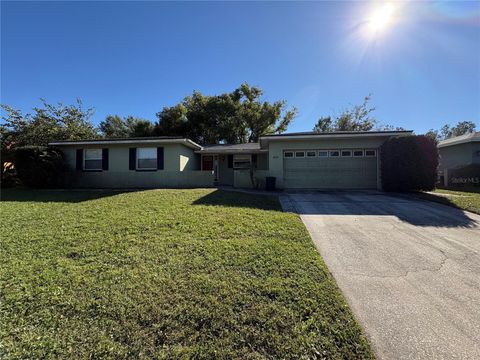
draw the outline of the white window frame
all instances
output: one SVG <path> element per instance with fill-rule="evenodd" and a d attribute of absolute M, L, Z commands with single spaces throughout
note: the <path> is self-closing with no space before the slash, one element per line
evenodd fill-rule
<path fill-rule="evenodd" d="M 319 157 L 329 157 L 329 150 L 318 150 L 317 152 L 317 156 Z M 322 153 L 326 153 L 326 155 L 322 156 L 319 154 Z"/>
<path fill-rule="evenodd" d="M 284 151 L 284 158 L 293 158 L 294 156 L 294 152 L 292 151 Z M 291 156 L 286 156 L 286 154 L 291 154 Z"/>
<path fill-rule="evenodd" d="M 364 156 L 367 157 L 376 157 L 377 155 L 377 150 L 375 149 L 365 149 L 364 152 Z M 373 151 L 373 155 L 367 155 L 367 151 Z"/>
<path fill-rule="evenodd" d="M 303 158 L 307 157 L 304 155 L 306 155 L 304 150 L 298 150 L 294 151 L 295 158 Z M 297 156 L 297 153 L 303 153 L 303 156 Z"/>
<path fill-rule="evenodd" d="M 307 158 L 316 157 L 317 155 L 317 151 L 315 150 L 307 150 L 306 149 L 305 154 Z M 308 153 L 312 153 L 313 151 L 313 155 L 309 155 Z"/>
<path fill-rule="evenodd" d="M 356 149 L 352 150 L 352 156 L 355 157 L 363 157 L 364 155 L 364 150 L 362 149 Z M 357 151 L 361 151 L 361 155 L 355 155 L 355 152 L 359 152 Z"/>
<path fill-rule="evenodd" d="M 328 153 L 329 157 L 341 157 L 341 151 L 339 150 L 328 150 Z M 330 154 L 333 152 L 338 152 L 338 155 L 334 155 Z"/>
<path fill-rule="evenodd" d="M 343 149 L 341 150 L 340 151 L 340 157 L 352 157 L 353 152 L 352 151 L 351 149 Z M 343 155 L 343 152 L 348 152 L 351 154 L 349 155 Z"/>
<path fill-rule="evenodd" d="M 94 148 L 85 148 L 87 149 L 83 149 L 83 170 L 86 171 L 99 171 L 103 170 L 103 151 L 102 149 Z M 100 160 L 101 162 L 100 167 L 98 168 L 86 168 L 85 164 L 87 160 L 87 151 L 93 151 L 91 150 L 99 151 L 100 155 L 99 157 L 93 158 L 88 159 L 89 160 Z"/>
<path fill-rule="evenodd" d="M 150 167 L 148 168 L 139 166 L 139 160 L 141 160 L 139 156 L 141 148 L 142 149 L 153 149 L 155 154 L 155 163 L 157 164 L 158 159 L 158 155 L 157 148 L 155 147 L 138 147 L 136 151 L 136 170 L 142 171 L 145 170 L 157 170 L 157 165 L 154 167 Z"/>
<path fill-rule="evenodd" d="M 233 157 L 233 169 L 250 169 L 252 165 L 252 161 L 251 154 L 234 154 Z M 248 165 L 236 166 L 236 163 L 239 162 L 245 163 L 247 162 L 246 160 L 248 159 Z"/>

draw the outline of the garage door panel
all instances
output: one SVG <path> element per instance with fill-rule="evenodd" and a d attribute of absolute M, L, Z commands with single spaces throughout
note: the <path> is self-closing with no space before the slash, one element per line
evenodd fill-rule
<path fill-rule="evenodd" d="M 324 188 L 329 189 L 372 189 L 377 187 L 377 158 L 356 158 L 352 157 L 346 158 L 337 157 L 316 158 L 288 158 L 284 159 L 284 182 L 286 188 L 316 188 L 320 189 Z"/>

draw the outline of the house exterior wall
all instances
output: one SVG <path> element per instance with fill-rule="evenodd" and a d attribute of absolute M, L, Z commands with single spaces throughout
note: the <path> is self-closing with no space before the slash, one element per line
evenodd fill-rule
<path fill-rule="evenodd" d="M 219 185 L 223 185 L 232 186 L 234 185 L 234 172 L 233 168 L 229 168 L 228 165 L 228 155 L 220 155 L 218 156 L 219 172 Z"/>
<path fill-rule="evenodd" d="M 250 174 L 250 170 L 244 169 L 238 169 L 234 171 L 234 181 L 233 186 L 236 188 L 254 188 L 251 178 Z M 265 189 L 266 177 L 270 175 L 268 170 L 255 170 L 253 175 L 255 184 L 257 189 Z"/>
<path fill-rule="evenodd" d="M 199 171 L 199 162 L 198 157 L 193 150 L 180 144 L 160 144 L 126 144 L 74 145 L 62 146 L 61 149 L 72 172 L 70 184 L 72 187 L 129 188 L 190 187 L 212 187 L 214 179 L 212 173 Z M 129 147 L 156 147 L 158 146 L 164 147 L 164 169 L 153 171 L 141 171 L 129 170 Z M 93 172 L 76 171 L 76 149 L 109 148 L 109 165 L 108 170 Z"/>
<path fill-rule="evenodd" d="M 466 143 L 448 146 L 439 148 L 439 169 L 442 170 L 446 169 L 450 169 L 474 163 L 480 163 L 480 142 L 469 142 L 471 143 Z"/>
<path fill-rule="evenodd" d="M 257 169 L 260 170 L 267 170 L 269 169 L 268 162 L 268 153 L 258 153 L 257 156 Z"/>
<path fill-rule="evenodd" d="M 377 149 L 377 189 L 381 188 L 379 165 L 380 158 L 378 149 L 388 137 L 373 137 L 371 138 L 341 139 L 331 139 L 325 138 L 302 140 L 296 140 L 292 139 L 286 140 L 277 139 L 269 142 L 268 164 L 269 168 L 269 176 L 276 177 L 276 186 L 281 189 L 285 187 L 284 170 L 284 161 L 283 152 L 286 150 L 311 150 L 348 149 Z M 332 179 L 331 184 L 341 183 L 343 180 L 339 176 L 338 180 Z M 345 160 L 343 159 L 334 159 L 337 160 Z"/>

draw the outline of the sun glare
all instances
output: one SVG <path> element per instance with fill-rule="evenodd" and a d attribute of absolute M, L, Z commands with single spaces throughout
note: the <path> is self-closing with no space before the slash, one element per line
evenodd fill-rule
<path fill-rule="evenodd" d="M 387 3 L 382 5 L 378 8 L 374 10 L 370 17 L 368 18 L 367 23 L 368 29 L 371 34 L 376 34 L 384 31 L 390 26 L 391 26 L 395 19 L 396 11 L 394 4 Z"/>

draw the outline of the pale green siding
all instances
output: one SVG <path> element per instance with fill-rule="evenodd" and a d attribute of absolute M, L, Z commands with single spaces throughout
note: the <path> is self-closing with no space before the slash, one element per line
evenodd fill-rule
<path fill-rule="evenodd" d="M 212 172 L 193 170 L 177 171 L 159 170 L 157 171 L 113 171 L 91 172 L 76 172 L 69 185 L 73 187 L 86 188 L 190 188 L 213 187 L 214 180 Z"/>
<path fill-rule="evenodd" d="M 268 153 L 258 153 L 257 156 L 257 169 L 260 170 L 267 170 L 269 169 L 268 162 Z"/>
<path fill-rule="evenodd" d="M 219 155 L 218 158 L 219 172 L 218 181 L 219 185 L 224 185 L 233 186 L 234 184 L 234 172 L 233 168 L 228 168 L 228 156 L 230 155 Z"/>
<path fill-rule="evenodd" d="M 253 188 L 255 183 L 256 189 L 265 189 L 265 179 L 269 174 L 268 170 L 256 170 L 253 174 L 254 184 L 252 184 L 252 179 L 249 170 L 245 170 L 237 169 L 234 173 L 234 184 L 233 184 L 235 188 Z"/>
<path fill-rule="evenodd" d="M 72 171 L 70 186 L 75 187 L 123 188 L 190 187 L 213 187 L 213 175 L 209 172 L 199 171 L 199 159 L 192 149 L 180 144 L 163 144 L 124 144 L 76 145 L 60 146 Z M 141 171 L 129 170 L 129 147 L 157 147 L 164 147 L 164 169 L 153 171 Z M 76 150 L 87 148 L 109 148 L 109 169 L 97 172 L 90 172 L 76 171 Z"/>

